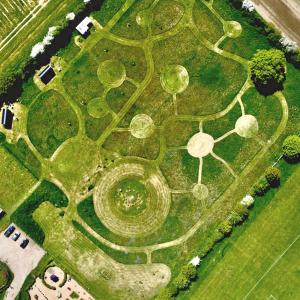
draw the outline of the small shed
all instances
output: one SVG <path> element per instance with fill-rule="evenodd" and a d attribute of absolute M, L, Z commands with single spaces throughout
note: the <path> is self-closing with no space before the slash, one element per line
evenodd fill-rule
<path fill-rule="evenodd" d="M 88 17 L 86 17 L 77 25 L 76 29 L 83 37 L 87 37 L 88 36 L 90 32 L 90 28 L 92 28 L 93 24 L 91 19 Z"/>
<path fill-rule="evenodd" d="M 48 65 L 39 75 L 39 76 L 41 80 L 44 84 L 48 84 L 55 76 L 56 75 L 52 67 Z"/>
<path fill-rule="evenodd" d="M 9 130 L 12 129 L 13 121 L 14 114 L 7 108 L 4 108 L 2 111 L 2 124 L 4 128 Z"/>

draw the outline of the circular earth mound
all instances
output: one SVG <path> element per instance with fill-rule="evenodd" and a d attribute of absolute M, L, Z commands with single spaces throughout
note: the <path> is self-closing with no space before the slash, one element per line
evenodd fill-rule
<path fill-rule="evenodd" d="M 189 140 L 187 147 L 188 153 L 192 156 L 197 158 L 201 158 L 206 156 L 211 153 L 214 147 L 214 139 L 212 136 L 205 133 L 200 132 L 196 134 Z"/>
<path fill-rule="evenodd" d="M 120 61 L 116 60 L 108 60 L 101 63 L 100 64 L 97 72 L 98 76 L 99 79 L 102 84 L 108 87 L 116 88 L 122 85 L 126 78 L 126 71 L 125 67 Z"/>
<path fill-rule="evenodd" d="M 153 18 L 152 10 L 151 9 L 147 9 L 139 12 L 136 17 L 136 21 L 139 26 L 144 27 L 150 26 L 152 22 Z"/>
<path fill-rule="evenodd" d="M 132 120 L 130 124 L 130 131 L 132 135 L 133 136 L 139 139 L 144 139 L 150 137 L 153 133 L 155 129 L 155 126 L 153 121 L 150 116 L 143 114 L 138 114 L 140 115 L 136 115 Z"/>
<path fill-rule="evenodd" d="M 109 171 L 104 175 L 95 190 L 94 199 L 95 210 L 102 223 L 112 232 L 121 236 L 129 237 L 144 236 L 152 233 L 158 229 L 164 222 L 169 212 L 171 200 L 171 195 L 167 184 L 163 176 L 157 170 L 153 170 L 150 166 L 138 163 L 122 163 Z"/>
<path fill-rule="evenodd" d="M 224 25 L 224 31 L 227 35 L 228 37 L 232 38 L 236 38 L 240 36 L 242 32 L 242 28 L 241 24 L 235 21 L 226 21 Z"/>
<path fill-rule="evenodd" d="M 160 78 L 163 89 L 170 94 L 177 94 L 181 93 L 186 90 L 189 84 L 189 75 L 185 67 L 178 65 L 170 65 L 165 68 L 162 73 Z"/>
<path fill-rule="evenodd" d="M 235 126 L 236 133 L 242 137 L 247 138 L 251 138 L 257 135 L 259 128 L 257 120 L 254 116 L 250 115 L 244 115 L 239 118 L 236 123 Z"/>
<path fill-rule="evenodd" d="M 88 102 L 87 109 L 89 115 L 95 118 L 101 118 L 105 116 L 108 112 L 107 104 L 106 103 L 102 97 L 98 98 L 95 98 Z"/>
<path fill-rule="evenodd" d="M 192 193 L 193 195 L 196 199 L 203 200 L 207 199 L 208 195 L 209 195 L 209 191 L 206 185 L 199 183 L 197 184 L 195 184 L 192 190 Z"/>

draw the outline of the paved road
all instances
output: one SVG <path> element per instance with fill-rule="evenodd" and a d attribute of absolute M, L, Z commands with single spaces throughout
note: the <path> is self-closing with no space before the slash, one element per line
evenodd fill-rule
<path fill-rule="evenodd" d="M 275 25 L 287 36 L 294 41 L 300 46 L 300 0 L 251 0 L 255 5 L 258 12 L 267 20 L 271 22 Z"/>

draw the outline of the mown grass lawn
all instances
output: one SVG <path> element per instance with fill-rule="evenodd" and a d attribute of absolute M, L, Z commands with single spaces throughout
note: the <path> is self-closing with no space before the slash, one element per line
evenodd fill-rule
<path fill-rule="evenodd" d="M 192 287 L 190 291 L 182 294 L 178 299 L 231 299 L 266 299 L 272 295 L 277 299 L 298 299 L 300 292 L 300 269 L 299 264 L 300 238 L 299 218 L 300 210 L 300 190 L 297 184 L 300 179 L 300 166 L 289 166 L 285 163 L 281 163 L 284 181 L 279 190 L 274 190 L 262 198 L 258 198 L 249 220 L 246 224 L 236 230 L 232 237 L 219 244 L 213 253 L 205 259 L 199 270 L 199 279 Z M 293 170 L 293 174 L 288 176 Z"/>
<path fill-rule="evenodd" d="M 1 195 L 0 200 L 0 207 L 6 211 L 9 216 L 18 206 L 22 201 L 28 191 L 33 187 L 37 180 L 29 173 L 27 169 L 20 164 L 12 155 L 2 148 L 0 148 L 0 159 L 1 163 L 0 168 L 0 183 L 1 181 L 0 190 Z"/>

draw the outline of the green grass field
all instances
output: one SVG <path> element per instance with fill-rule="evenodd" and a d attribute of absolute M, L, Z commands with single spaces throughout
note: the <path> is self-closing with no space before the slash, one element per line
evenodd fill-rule
<path fill-rule="evenodd" d="M 216 227 L 248 192 L 263 172 L 280 154 L 282 140 L 288 134 L 298 132 L 300 128 L 299 84 L 300 72 L 289 65 L 285 90 L 268 97 L 259 94 L 247 74 L 248 61 L 258 48 L 269 48 L 267 41 L 224 1 L 162 0 L 116 1 L 106 0 L 99 11 L 93 14 L 94 27 L 88 39 L 80 39 L 75 32 L 68 46 L 60 50 L 52 60 L 57 76 L 45 87 L 36 75 L 23 84 L 23 94 L 19 98 L 29 116 L 21 121 L 23 132 L 13 131 L 16 140 L 7 140 L 2 146 L 11 154 L 6 157 L 18 160 L 16 170 L 22 173 L 24 168 L 42 183 L 48 181 L 57 186 L 62 199 L 68 198 L 68 205 L 46 197 L 40 186 L 17 210 L 14 215 L 24 229 L 43 245 L 50 255 L 95 296 L 107 299 L 134 299 L 151 298 L 176 275 L 184 264 L 208 247 L 210 238 Z M 243 235 L 235 242 L 257 258 L 257 264 L 238 253 L 245 267 L 225 274 L 229 277 L 238 274 L 244 284 L 234 291 L 230 281 L 224 280 L 219 290 L 229 299 L 238 299 L 246 294 L 260 277 L 292 241 L 292 231 L 285 236 L 276 227 L 282 228 L 280 218 L 294 222 L 295 213 L 284 200 L 284 213 L 279 213 L 280 192 L 250 227 L 258 231 L 257 235 Z M 38 27 L 39 34 L 35 36 L 36 30 L 28 37 L 32 42 L 44 32 L 48 24 L 63 15 L 77 3 L 58 3 L 53 0 L 48 7 L 48 15 Z M 202 285 L 210 281 L 208 274 L 194 294 L 203 293 L 203 299 L 218 299 L 218 291 L 214 288 L 201 289 Z M 274 239 L 267 251 L 256 252 L 269 233 Z M 10 198 L 18 199 L 19 191 L 9 187 Z M 263 225 L 267 230 L 259 231 L 256 224 L 260 219 Z M 4 200 L 11 212 L 17 207 L 11 206 L 12 200 Z M 33 215 L 29 223 L 22 222 L 22 216 Z M 15 182 L 9 182 L 15 186 L 24 181 L 17 177 Z M 246 269 L 258 277 L 249 279 Z M 269 295 L 258 295 L 267 298 L 274 292 L 268 287 Z M 25 53 L 30 49 L 26 46 L 21 51 Z M 17 60 L 18 49 L 12 56 Z M 51 13 L 55 8 L 57 17 Z M 278 272 L 274 265 L 271 271 Z M 262 263 L 258 257 L 266 258 Z M 279 218 L 275 225 L 273 218 Z"/>
<path fill-rule="evenodd" d="M 261 203 L 255 204 L 254 215 L 250 215 L 249 221 L 226 241 L 220 244 L 214 252 L 204 261 L 204 265 L 200 267 L 199 280 L 192 288 L 190 292 L 185 293 L 178 299 L 273 299 L 272 295 L 275 299 L 297 299 L 300 292 L 299 288 L 300 272 L 299 265 L 300 235 L 298 218 L 300 209 L 299 200 L 300 191 L 296 184 L 300 177 L 300 166 L 288 167 L 293 170 L 292 174 L 285 179 L 280 189 L 256 200 Z M 261 210 L 259 214 L 255 214 L 257 210 Z"/>
<path fill-rule="evenodd" d="M 37 182 L 35 178 L 29 173 L 27 169 L 20 164 L 15 158 L 2 148 L 0 148 L 1 172 L 0 179 L 1 177 L 1 192 L 0 207 L 6 211 L 9 215 L 23 202 L 26 195 L 35 184 Z"/>

